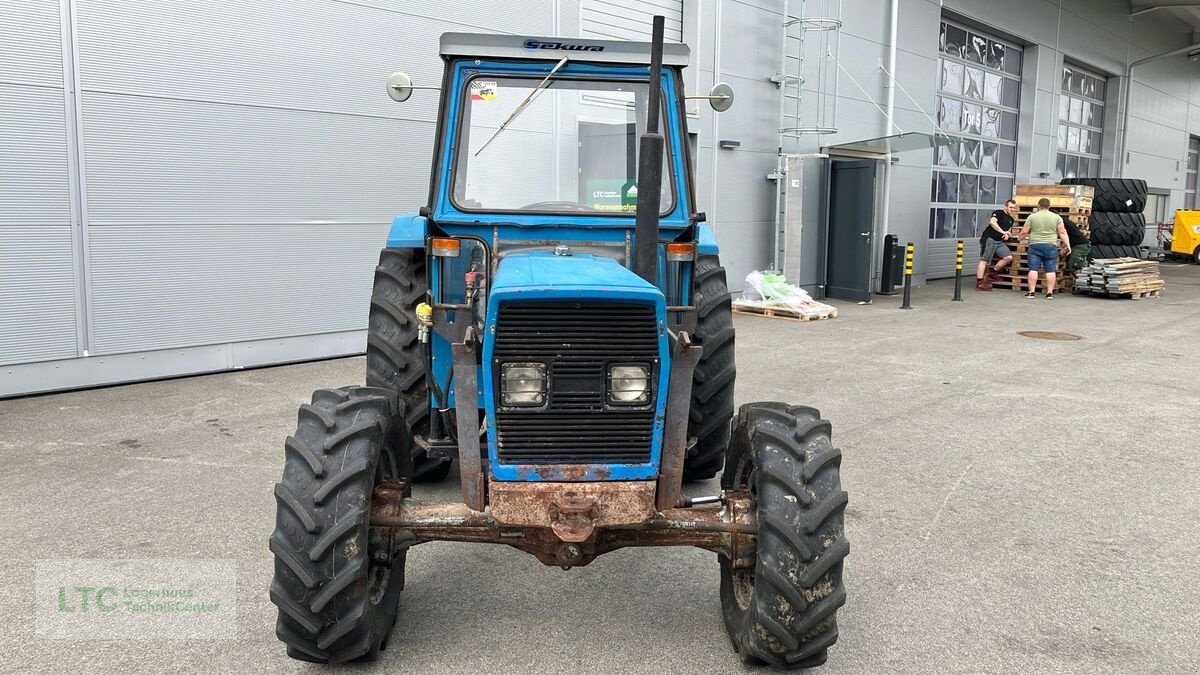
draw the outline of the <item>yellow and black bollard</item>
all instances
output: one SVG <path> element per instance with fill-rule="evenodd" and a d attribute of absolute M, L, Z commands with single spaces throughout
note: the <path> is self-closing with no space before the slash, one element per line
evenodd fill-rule
<path fill-rule="evenodd" d="M 906 244 L 905 255 L 905 259 L 903 297 L 903 302 L 900 309 L 907 310 L 913 309 L 910 303 L 913 268 L 914 250 L 914 244 L 910 242 Z"/>
<path fill-rule="evenodd" d="M 963 265 L 964 244 L 961 240 L 957 242 L 956 253 L 956 263 L 955 284 L 953 301 L 962 301 L 961 292 L 961 285 Z"/>

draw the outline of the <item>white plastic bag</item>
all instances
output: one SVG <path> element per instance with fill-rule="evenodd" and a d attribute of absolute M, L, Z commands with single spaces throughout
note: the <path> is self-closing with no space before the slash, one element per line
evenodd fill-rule
<path fill-rule="evenodd" d="M 770 271 L 753 271 L 746 277 L 743 294 L 740 304 L 761 308 L 781 308 L 790 310 L 800 314 L 805 314 L 816 306 L 826 307 L 820 303 L 816 303 L 806 291 L 787 282 L 782 274 Z"/>

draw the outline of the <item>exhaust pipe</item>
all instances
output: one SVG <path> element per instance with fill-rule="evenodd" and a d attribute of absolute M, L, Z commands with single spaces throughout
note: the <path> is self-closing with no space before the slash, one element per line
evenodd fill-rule
<path fill-rule="evenodd" d="M 637 180 L 636 222 L 634 236 L 635 243 L 633 266 L 634 272 L 651 284 L 656 284 L 657 253 L 659 234 L 659 214 L 661 203 L 662 165 L 664 149 L 664 138 L 659 132 L 662 53 L 663 49 L 664 16 L 653 16 L 650 74 L 647 101 L 647 120 L 645 130 L 639 140 L 639 150 Z"/>

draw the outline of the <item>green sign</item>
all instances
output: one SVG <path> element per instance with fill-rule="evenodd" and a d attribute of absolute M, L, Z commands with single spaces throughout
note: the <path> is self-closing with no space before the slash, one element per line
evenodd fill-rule
<path fill-rule="evenodd" d="M 636 209 L 637 193 L 636 180 L 632 179 L 623 180 L 619 179 L 596 179 L 587 181 L 587 204 L 598 211 L 619 211 L 632 212 Z"/>

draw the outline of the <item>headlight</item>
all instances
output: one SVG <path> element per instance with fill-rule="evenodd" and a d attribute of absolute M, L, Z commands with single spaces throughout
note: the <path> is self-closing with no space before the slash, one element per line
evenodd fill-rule
<path fill-rule="evenodd" d="M 608 380 L 608 395 L 610 403 L 621 404 L 642 404 L 648 402 L 650 391 L 650 368 L 644 365 L 614 365 L 609 367 Z"/>
<path fill-rule="evenodd" d="M 546 400 L 546 365 L 539 363 L 504 363 L 502 367 L 501 388 L 501 403 L 506 406 L 538 406 L 544 404 Z"/>

